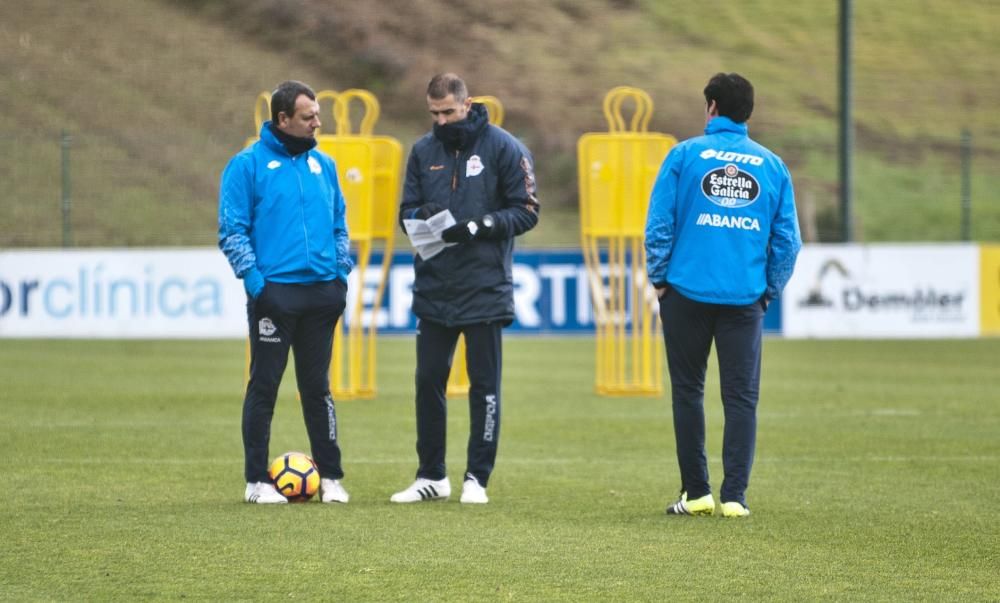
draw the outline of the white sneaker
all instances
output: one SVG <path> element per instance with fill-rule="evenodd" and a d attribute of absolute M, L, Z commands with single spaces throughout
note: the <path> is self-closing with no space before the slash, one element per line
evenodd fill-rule
<path fill-rule="evenodd" d="M 424 501 L 445 500 L 449 498 L 451 490 L 450 483 L 447 478 L 439 480 L 431 480 L 423 478 L 418 478 L 407 488 L 394 494 L 390 498 L 391 502 L 400 503 L 411 503 Z"/>
<path fill-rule="evenodd" d="M 468 474 L 463 484 L 463 489 L 460 501 L 461 503 L 484 504 L 489 502 L 485 489 L 481 486 L 476 478 Z"/>
<path fill-rule="evenodd" d="M 321 501 L 324 503 L 348 503 L 349 499 L 349 495 L 338 480 L 323 478 L 321 481 Z"/>
<path fill-rule="evenodd" d="M 288 502 L 287 498 L 280 494 L 270 482 L 253 482 L 247 484 L 244 497 L 245 501 L 249 503 L 264 504 L 283 504 Z"/>

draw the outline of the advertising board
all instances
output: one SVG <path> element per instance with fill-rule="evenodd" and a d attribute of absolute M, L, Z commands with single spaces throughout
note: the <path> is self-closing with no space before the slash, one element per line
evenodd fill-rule
<path fill-rule="evenodd" d="M 979 248 L 970 244 L 945 245 L 808 245 L 801 250 L 794 274 L 783 293 L 782 330 L 785 337 L 848 338 L 927 338 L 976 337 L 980 334 Z"/>

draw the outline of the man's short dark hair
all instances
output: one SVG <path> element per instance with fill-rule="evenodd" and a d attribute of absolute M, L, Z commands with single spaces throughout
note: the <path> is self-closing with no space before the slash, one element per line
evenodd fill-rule
<path fill-rule="evenodd" d="M 271 119 L 274 124 L 277 125 L 279 113 L 283 112 L 289 117 L 293 117 L 295 112 L 296 100 L 301 95 L 305 95 L 312 100 L 316 100 L 315 92 L 306 84 L 299 81 L 291 80 L 281 82 L 272 93 L 271 98 Z"/>
<path fill-rule="evenodd" d="M 443 73 L 434 76 L 430 81 L 427 88 L 427 96 L 432 99 L 439 100 L 446 98 L 451 93 L 457 102 L 463 102 L 468 96 L 468 90 L 464 81 L 457 74 L 451 73 Z"/>
<path fill-rule="evenodd" d="M 736 73 L 717 73 L 709 81 L 704 90 L 706 105 L 715 100 L 718 114 L 729 118 L 735 122 L 742 123 L 748 120 L 753 112 L 754 104 L 754 90 L 752 85 L 747 79 Z"/>

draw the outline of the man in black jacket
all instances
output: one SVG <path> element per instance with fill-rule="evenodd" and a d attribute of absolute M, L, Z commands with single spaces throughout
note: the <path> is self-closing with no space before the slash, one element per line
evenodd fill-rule
<path fill-rule="evenodd" d="M 404 503 L 447 499 L 452 491 L 446 474 L 445 455 L 447 414 L 445 392 L 458 336 L 465 334 L 469 380 L 470 433 L 461 503 L 487 503 L 486 488 L 495 463 L 500 427 L 502 329 L 514 320 L 512 265 L 513 238 L 536 226 L 539 212 L 531 154 L 522 143 L 501 128 L 490 124 L 484 105 L 472 102 L 463 79 L 453 73 L 437 74 L 427 86 L 427 104 L 434 121 L 433 130 L 415 143 L 408 160 L 400 219 L 425 219 L 449 209 L 458 223 L 441 233 L 443 240 L 454 245 L 426 260 L 414 255 L 413 311 L 417 316 L 416 418 L 419 465 L 414 484 L 390 497 L 393 502 Z"/>

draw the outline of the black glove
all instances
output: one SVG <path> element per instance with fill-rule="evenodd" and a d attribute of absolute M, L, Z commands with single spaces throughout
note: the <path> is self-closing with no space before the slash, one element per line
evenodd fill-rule
<path fill-rule="evenodd" d="M 443 205 L 435 203 L 427 203 L 413 210 L 411 215 L 413 219 L 426 220 L 448 208 Z"/>
<path fill-rule="evenodd" d="M 441 234 L 442 240 L 448 243 L 465 243 L 477 238 L 481 230 L 481 225 L 475 220 L 469 220 L 460 222 L 444 230 Z"/>
<path fill-rule="evenodd" d="M 476 239 L 488 238 L 493 229 L 495 221 L 494 216 L 487 214 L 477 219 L 460 222 L 445 230 L 441 234 L 443 241 L 450 243 L 464 243 Z"/>

